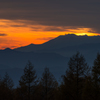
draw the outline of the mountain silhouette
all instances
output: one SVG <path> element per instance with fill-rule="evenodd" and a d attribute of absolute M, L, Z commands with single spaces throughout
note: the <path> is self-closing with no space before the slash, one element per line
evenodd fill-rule
<path fill-rule="evenodd" d="M 71 56 L 77 52 L 78 51 L 83 54 L 83 55 L 86 59 L 86 60 L 90 67 L 91 66 L 93 65 L 93 62 L 96 57 L 98 51 L 99 53 L 100 49 L 100 36 L 77 36 L 73 34 L 69 34 L 63 36 L 63 35 L 49 41 L 43 44 L 39 44 L 39 45 L 32 44 L 22 47 L 14 49 L 7 48 L 4 50 L 0 50 L 0 73 L 3 74 L 5 73 L 3 72 L 8 72 L 13 79 L 16 86 L 18 85 L 18 78 L 19 80 L 21 75 L 22 75 L 24 67 L 25 67 L 29 59 L 31 61 L 34 66 L 35 69 L 38 77 L 41 77 L 41 75 L 45 67 L 48 67 L 50 70 L 54 75 L 57 79 L 57 80 L 64 74 L 66 70 L 68 65 L 67 64 Z"/>
<path fill-rule="evenodd" d="M 59 49 L 66 47 L 70 47 L 68 46 L 72 47 L 75 46 L 73 47 L 80 45 L 92 43 L 100 43 L 100 36 L 86 36 L 88 35 L 82 36 L 77 36 L 74 34 L 67 34 L 69 35 L 64 35 L 58 36 L 58 37 L 47 42 L 43 44 L 38 45 L 32 44 L 31 44 L 27 46 L 14 49 L 17 51 L 28 52 L 34 51 L 32 52 L 42 52 L 40 51 L 44 52 L 49 51 L 54 51 L 56 48 L 56 50 Z"/>
<path fill-rule="evenodd" d="M 12 77 L 16 86 L 18 85 L 18 81 L 20 81 L 17 79 L 20 79 L 20 75 L 21 76 L 23 72 L 22 71 L 26 65 L 28 61 L 31 61 L 34 66 L 35 69 L 38 77 L 41 77 L 43 71 L 45 67 L 49 67 L 52 73 L 54 73 L 55 77 L 58 79 L 63 72 L 64 74 L 67 64 L 68 58 L 55 53 L 42 53 L 26 52 L 22 52 L 13 50 L 6 48 L 8 49 L 2 50 L 0 50 L 0 73 L 3 75 L 1 75 L 2 77 L 5 73 L 6 72 L 10 75 L 11 79 Z"/>

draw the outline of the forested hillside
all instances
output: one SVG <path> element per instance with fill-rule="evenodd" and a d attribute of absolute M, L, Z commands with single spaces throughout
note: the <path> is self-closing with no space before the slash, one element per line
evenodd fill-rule
<path fill-rule="evenodd" d="M 94 60 L 94 62 L 93 66 L 89 67 L 84 57 L 81 53 L 78 52 L 71 57 L 70 58 L 68 62 L 68 67 L 66 67 L 66 71 L 61 76 L 62 81 L 61 82 L 57 81 L 55 77 L 51 72 L 48 67 L 45 67 L 41 77 L 38 78 L 37 73 L 34 66 L 33 65 L 30 61 L 28 61 L 23 71 L 23 75 L 21 77 L 20 75 L 19 84 L 15 89 L 13 81 L 9 76 L 7 72 L 5 73 L 4 77 L 1 77 L 0 82 L 0 100 L 100 100 L 100 79 L 100 54 L 98 53 L 97 52 L 97 56 Z"/>

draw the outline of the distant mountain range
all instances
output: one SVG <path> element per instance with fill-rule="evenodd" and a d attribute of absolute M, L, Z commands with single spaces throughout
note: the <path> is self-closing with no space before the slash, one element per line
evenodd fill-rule
<path fill-rule="evenodd" d="M 68 58 L 55 53 L 41 53 L 27 52 L 23 52 L 12 50 L 8 48 L 4 50 L 0 50 L 0 72 L 2 76 L 3 76 L 5 72 L 9 72 L 7 73 L 13 78 L 15 85 L 18 85 L 18 80 L 19 80 L 21 75 L 23 74 L 23 70 L 26 65 L 29 59 L 29 61 L 31 61 L 34 66 L 34 67 L 36 71 L 36 73 L 38 76 L 39 78 L 42 74 L 42 71 L 43 73 L 45 67 L 49 67 L 51 72 L 56 75 L 54 76 L 57 77 L 57 78 L 61 76 L 61 74 L 65 72 L 67 64 Z"/>
<path fill-rule="evenodd" d="M 24 47 L 17 48 L 15 49 L 16 51 L 29 52 L 33 51 L 34 52 L 39 52 L 43 51 L 41 52 L 48 51 L 49 49 L 49 51 L 53 50 L 57 49 L 55 50 L 59 49 L 69 47 L 82 45 L 86 44 L 90 44 L 94 43 L 92 44 L 99 43 L 100 43 L 100 36 L 86 36 L 88 35 L 82 36 L 77 36 L 74 34 L 70 34 L 66 35 L 60 36 L 47 42 L 43 44 L 38 45 L 32 44 L 29 45 Z"/>
<path fill-rule="evenodd" d="M 4 50 L 0 50 L 0 70 L 1 76 L 3 76 L 5 72 L 9 72 L 8 73 L 13 79 L 16 86 L 18 85 L 18 80 L 19 80 L 21 75 L 23 74 L 23 70 L 29 59 L 33 63 L 35 70 L 36 68 L 36 72 L 39 78 L 40 76 L 41 78 L 41 74 L 42 74 L 45 67 L 49 67 L 50 71 L 54 74 L 57 79 L 58 80 L 61 76 L 61 75 L 65 74 L 65 70 L 67 69 L 67 64 L 69 60 L 70 57 L 78 51 L 83 54 L 86 59 L 87 63 L 91 66 L 93 65 L 93 62 L 96 57 L 98 51 L 99 53 L 100 51 L 100 36 L 77 36 L 73 34 L 67 34 L 69 35 L 60 36 L 47 42 L 43 44 L 38 45 L 32 44 L 29 45 L 24 47 L 17 48 L 12 50 L 8 48 L 7 48 Z"/>
<path fill-rule="evenodd" d="M 43 44 L 38 45 L 32 44 L 31 44 L 27 46 L 14 49 L 14 50 L 24 52 L 28 52 L 43 53 L 54 53 L 59 54 L 65 57 L 69 57 L 68 58 L 70 57 L 78 51 L 84 55 L 88 63 L 91 65 L 93 64 L 93 60 L 94 60 L 97 54 L 98 51 L 99 53 L 100 49 L 100 36 L 88 36 L 86 35 L 82 36 L 78 36 L 74 34 L 70 34 L 66 35 L 63 35 L 49 41 Z"/>

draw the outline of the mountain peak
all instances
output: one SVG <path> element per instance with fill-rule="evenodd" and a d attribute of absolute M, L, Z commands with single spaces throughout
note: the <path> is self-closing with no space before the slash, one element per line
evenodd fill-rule
<path fill-rule="evenodd" d="M 9 48 L 7 48 L 2 51 L 11 52 L 13 51 L 13 50 Z"/>
<path fill-rule="evenodd" d="M 13 49 L 7 48 L 3 50 L 7 51 L 11 51 Z"/>
<path fill-rule="evenodd" d="M 36 45 L 32 43 L 30 44 L 28 45 L 31 46 Z"/>
<path fill-rule="evenodd" d="M 38 46 L 40 44 L 34 44 L 32 43 L 27 46 Z"/>
<path fill-rule="evenodd" d="M 81 37 L 79 36 L 83 37 L 87 37 L 87 35 L 82 35 L 70 34 L 64 34 L 66 35 L 61 35 L 57 37 L 71 37 L 69 38 L 74 37 Z"/>
<path fill-rule="evenodd" d="M 64 34 L 66 35 L 61 35 L 56 38 L 73 38 L 78 36 L 74 34 Z"/>
<path fill-rule="evenodd" d="M 65 34 L 65 36 L 76 36 L 78 35 L 72 34 Z"/>

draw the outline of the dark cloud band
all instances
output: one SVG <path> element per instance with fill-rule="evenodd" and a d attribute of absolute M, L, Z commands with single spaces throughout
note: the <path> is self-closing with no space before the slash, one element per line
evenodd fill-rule
<path fill-rule="evenodd" d="M 96 0 L 86 0 L 82 1 L 78 0 L 48 0 L 50 1 L 44 0 L 18 0 L 16 1 L 12 0 L 8 0 L 10 1 L 4 0 L 5 1 L 0 0 L 0 18 L 13 20 L 17 19 L 18 20 L 27 20 L 31 21 L 31 24 L 34 24 L 34 21 L 42 25 L 53 26 L 69 26 L 80 27 L 84 27 L 93 28 L 95 31 L 100 33 L 100 27 L 99 29 L 100 23 L 100 19 L 99 21 L 100 15 L 100 1 Z"/>
<path fill-rule="evenodd" d="M 0 33 L 0 36 L 6 36 L 8 35 L 4 33 Z"/>

